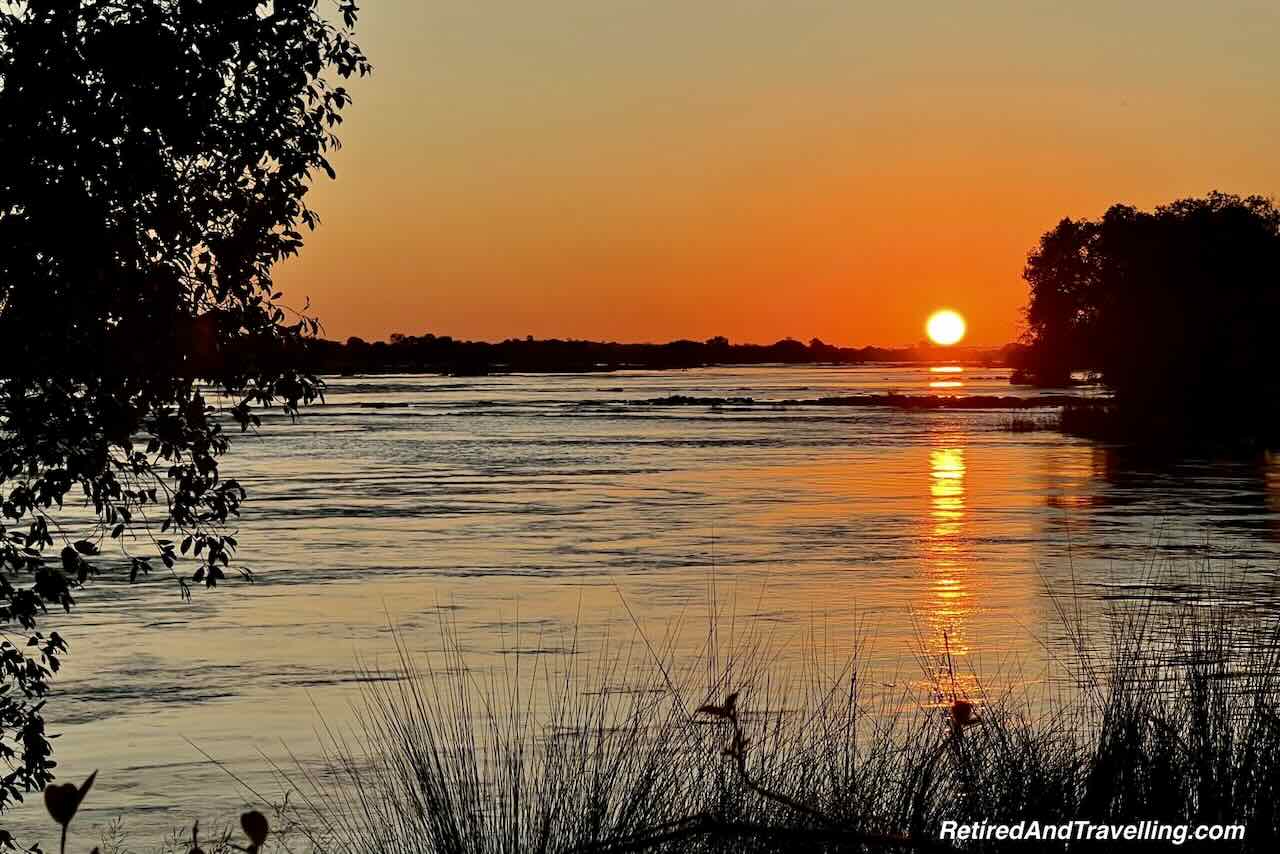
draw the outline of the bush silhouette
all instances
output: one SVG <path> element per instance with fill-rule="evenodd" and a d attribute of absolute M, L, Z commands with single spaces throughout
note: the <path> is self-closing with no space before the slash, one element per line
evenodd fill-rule
<path fill-rule="evenodd" d="M 193 580 L 211 586 L 224 577 L 238 545 L 231 527 L 246 493 L 235 481 L 219 477 L 219 459 L 230 446 L 207 390 L 221 392 L 242 431 L 257 423 L 253 406 L 279 404 L 292 415 L 323 391 L 318 379 L 292 367 L 290 354 L 319 329 L 314 319 L 285 311 L 272 285 L 271 266 L 302 247 L 302 231 L 319 221 L 302 200 L 314 173 L 334 174 L 325 155 L 339 142 L 332 132 L 351 98 L 336 81 L 371 70 L 349 33 L 357 15 L 352 0 L 337 2 L 341 26 L 320 15 L 313 0 L 76 0 L 0 1 L 0 306 L 0 627 L 25 630 L 29 646 L 0 642 L 0 751 L 11 767 L 0 780 L 0 810 L 51 780 L 54 765 L 40 710 L 50 676 L 69 647 L 62 636 L 38 632 L 39 619 L 50 607 L 71 610 L 74 591 L 94 575 L 101 551 L 114 540 L 132 579 L 159 563 L 173 571 L 181 553 L 197 559 Z M 97 514 L 93 525 L 73 531 L 56 523 L 57 510 L 80 497 Z M 144 527 L 147 518 L 158 523 L 160 540 Z M 153 544 L 142 552 L 125 542 Z"/>
<path fill-rule="evenodd" d="M 1276 375 L 1273 338 L 1280 313 L 1280 212 L 1270 199 L 1214 193 L 1205 197 L 1181 199 L 1147 212 L 1116 204 L 1098 220 L 1062 220 L 1030 254 L 1024 275 L 1031 288 L 1027 314 L 1031 350 L 1027 357 L 1032 374 L 1041 384 L 1064 385 L 1073 369 L 1095 371 L 1114 392 L 1117 413 L 1128 436 L 1139 439 L 1171 434 L 1273 440 L 1280 376 Z"/>

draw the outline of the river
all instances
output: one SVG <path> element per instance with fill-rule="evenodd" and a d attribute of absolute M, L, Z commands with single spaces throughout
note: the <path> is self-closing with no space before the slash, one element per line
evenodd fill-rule
<path fill-rule="evenodd" d="M 1238 607 L 1245 615 L 1273 608 L 1280 527 L 1280 460 L 1154 461 L 1046 429 L 1010 431 L 1010 411 L 851 408 L 785 403 L 863 393 L 1035 395 L 1009 385 L 1007 370 L 971 366 L 870 365 L 718 368 L 686 371 L 455 378 L 431 375 L 331 378 L 326 403 L 306 410 L 297 423 L 269 414 L 256 434 L 237 438 L 223 470 L 249 489 L 238 541 L 256 582 L 232 580 L 183 603 L 173 578 L 159 573 L 134 585 L 110 575 L 93 582 L 70 617 L 50 620 L 73 644 L 47 710 L 64 780 L 101 772 L 74 833 L 86 851 L 98 826 L 120 814 L 137 848 L 174 826 L 231 815 L 250 798 L 206 753 L 252 785 L 277 795 L 267 759 L 315 758 L 320 720 L 342 729 L 361 690 L 357 666 L 393 667 L 394 629 L 416 655 L 439 650 L 439 618 L 445 614 L 476 666 L 491 666 L 515 656 L 563 656 L 575 632 L 580 655 L 606 635 L 664 637 L 677 618 L 692 629 L 676 650 L 695 650 L 711 609 L 742 631 L 765 631 L 780 663 L 803 660 L 818 634 L 839 648 L 860 631 L 869 639 L 871 676 L 888 689 L 923 679 L 920 665 L 949 649 L 960 670 L 1035 685 L 1066 646 L 1054 597 L 1091 611 L 1127 597 Z M 57 845 L 36 797 L 3 821 L 27 842 Z M 752 399 L 719 405 L 650 403 L 673 395 Z"/>

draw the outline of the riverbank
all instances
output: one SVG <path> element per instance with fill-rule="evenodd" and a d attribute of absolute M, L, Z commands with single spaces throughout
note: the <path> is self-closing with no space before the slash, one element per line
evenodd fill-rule
<path fill-rule="evenodd" d="M 1018 344 L 990 347 L 917 345 L 911 347 L 835 346 L 814 338 L 807 343 L 789 338 L 770 343 L 735 343 L 720 335 L 703 341 L 677 340 L 662 343 L 520 338 L 493 342 L 464 340 L 427 333 L 420 335 L 393 334 L 388 341 L 368 342 L 354 336 L 343 342 L 314 339 L 287 356 L 310 371 L 343 375 L 415 372 L 441 373 L 456 376 L 481 376 L 506 373 L 597 373 L 627 370 L 665 370 L 772 365 L 843 365 L 914 363 L 939 363 L 995 366 L 1014 365 L 1024 349 Z"/>

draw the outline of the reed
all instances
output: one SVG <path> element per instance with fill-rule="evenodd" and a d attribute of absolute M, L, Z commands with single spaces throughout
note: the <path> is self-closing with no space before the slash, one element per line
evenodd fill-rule
<path fill-rule="evenodd" d="M 868 691 L 860 675 L 861 645 L 840 656 L 818 653 L 799 671 L 775 672 L 766 638 L 724 652 L 711 629 L 700 660 L 680 664 L 669 639 L 654 644 L 645 639 L 594 655 L 524 656 L 497 670 L 472 669 L 449 627 L 442 629 L 442 654 L 421 658 L 401 647 L 398 671 L 370 673 L 355 731 L 331 734 L 329 763 L 301 780 L 310 838 L 317 849 L 390 854 L 523 852 L 940 850 L 943 822 L 1091 821 L 1245 825 L 1244 842 L 1180 845 L 1181 850 L 1270 851 L 1280 833 L 1276 796 L 1280 789 L 1280 638 L 1274 620 L 1237 622 L 1210 608 L 1166 608 L 1149 602 L 1108 612 L 1106 630 L 1064 607 L 1061 621 L 1076 650 L 1066 668 L 1074 682 L 1061 696 L 1032 697 L 1028 691 L 960 693 L 952 662 L 926 661 L 933 688 L 908 695 Z M 967 851 L 1067 850 L 1064 844 L 988 841 L 964 845 Z M 1116 851 L 1168 850 L 1170 842 L 1118 842 Z"/>

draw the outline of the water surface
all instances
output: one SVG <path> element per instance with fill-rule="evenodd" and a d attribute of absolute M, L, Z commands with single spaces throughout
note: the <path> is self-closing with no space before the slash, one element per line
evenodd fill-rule
<path fill-rule="evenodd" d="M 1065 645 L 1051 595 L 1069 592 L 1088 608 L 1143 591 L 1153 566 L 1172 567 L 1160 589 L 1168 600 L 1235 607 L 1247 613 L 1273 609 L 1280 523 L 1280 468 L 1267 459 L 1156 462 L 1049 431 L 1009 432 L 1010 412 L 797 406 L 786 401 L 873 392 L 1024 395 L 999 368 L 857 367 L 763 367 L 573 375 L 343 377 L 331 379 L 327 404 L 307 410 L 298 423 L 269 415 L 258 434 L 239 439 L 224 468 L 251 491 L 238 540 L 257 583 L 232 582 L 182 603 L 174 580 L 160 573 L 133 586 L 108 578 L 95 582 L 70 620 L 56 621 L 73 646 L 48 714 L 65 780 L 101 770 L 80 833 L 120 813 L 139 842 L 192 820 L 233 814 L 247 796 L 192 744 L 274 796 L 267 759 L 314 758 L 320 716 L 340 727 L 359 688 L 356 664 L 392 664 L 392 623 L 415 652 L 439 648 L 438 615 L 448 613 L 469 653 L 482 666 L 521 655 L 564 655 L 577 628 L 579 653 L 588 654 L 601 637 L 633 635 L 632 614 L 646 633 L 660 638 L 674 619 L 703 623 L 710 598 L 739 625 L 764 626 L 779 661 L 800 660 L 820 633 L 824 644 L 847 648 L 858 625 L 871 634 L 873 679 L 890 689 L 923 678 L 917 658 L 949 649 L 962 668 L 1034 684 Z M 748 404 L 677 406 L 638 403 L 674 395 L 754 399 Z M 12 816 L 19 831 L 40 828 L 46 848 L 53 843 L 35 799 Z M 1231 584 L 1209 589 L 1191 571 L 1207 559 Z"/>

